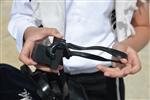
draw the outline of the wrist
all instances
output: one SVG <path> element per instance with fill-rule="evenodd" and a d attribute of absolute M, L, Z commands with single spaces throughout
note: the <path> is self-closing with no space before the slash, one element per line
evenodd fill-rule
<path fill-rule="evenodd" d="M 116 42 L 118 43 L 113 44 L 112 48 L 118 50 L 125 52 L 127 51 L 125 50 L 127 50 L 129 46 L 127 44 L 120 42 Z"/>

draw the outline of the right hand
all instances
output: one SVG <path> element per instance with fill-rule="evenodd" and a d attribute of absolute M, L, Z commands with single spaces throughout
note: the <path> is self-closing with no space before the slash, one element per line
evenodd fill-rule
<path fill-rule="evenodd" d="M 33 65 L 38 69 L 49 72 L 56 72 L 56 73 L 63 68 L 61 67 L 63 66 L 58 67 L 58 70 L 53 70 L 49 68 L 51 67 L 40 65 L 39 65 L 34 61 L 33 61 L 31 57 L 32 51 L 34 47 L 37 42 L 40 42 L 49 36 L 53 36 L 58 38 L 62 38 L 63 36 L 56 30 L 58 29 L 52 28 L 39 28 L 33 27 L 29 27 L 25 30 L 24 37 L 24 41 L 25 39 L 24 45 L 19 56 L 19 60 L 25 64 L 28 65 Z"/>

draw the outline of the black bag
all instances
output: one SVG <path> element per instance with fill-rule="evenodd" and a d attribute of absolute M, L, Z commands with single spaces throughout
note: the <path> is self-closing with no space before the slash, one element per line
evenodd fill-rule
<path fill-rule="evenodd" d="M 41 100 L 37 94 L 36 91 L 37 86 L 35 82 L 31 79 L 31 77 L 10 65 L 6 64 L 0 64 L 0 100 Z"/>
<path fill-rule="evenodd" d="M 47 73 L 40 71 L 38 71 L 38 70 L 32 73 L 28 67 L 28 66 L 25 65 L 21 67 L 21 70 L 19 70 L 12 66 L 7 64 L 0 64 L 0 100 L 88 100 L 88 99 L 85 92 L 83 87 L 77 82 L 73 80 L 69 77 L 64 74 L 59 76 L 57 74 Z"/>

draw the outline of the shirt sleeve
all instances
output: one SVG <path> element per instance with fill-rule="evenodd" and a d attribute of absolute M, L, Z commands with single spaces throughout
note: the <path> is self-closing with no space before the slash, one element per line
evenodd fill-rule
<path fill-rule="evenodd" d="M 9 32 L 12 36 L 13 37 L 16 39 L 16 45 L 19 52 L 21 51 L 23 44 L 23 39 L 24 31 L 28 28 L 26 27 L 33 26 L 37 27 L 38 26 L 32 16 L 33 14 L 33 12 L 31 4 L 29 0 L 14 0 L 12 6 L 11 16 L 8 26 L 8 30 Z"/>

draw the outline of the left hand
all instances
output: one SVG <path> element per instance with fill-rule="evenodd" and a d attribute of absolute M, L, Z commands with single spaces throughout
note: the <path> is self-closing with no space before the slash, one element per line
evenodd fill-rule
<path fill-rule="evenodd" d="M 113 47 L 115 49 L 119 50 L 128 54 L 128 59 L 121 59 L 119 60 L 123 63 L 122 64 L 118 63 L 114 63 L 113 61 L 112 66 L 112 68 L 109 67 L 104 65 L 97 65 L 97 69 L 100 71 L 104 72 L 104 75 L 108 77 L 114 77 L 112 78 L 120 77 L 124 77 L 130 74 L 134 74 L 140 71 L 141 69 L 141 64 L 140 60 L 136 51 L 130 47 L 122 44 L 120 43 L 116 43 L 118 44 L 114 44 Z M 114 59 L 116 58 L 111 58 Z"/>

